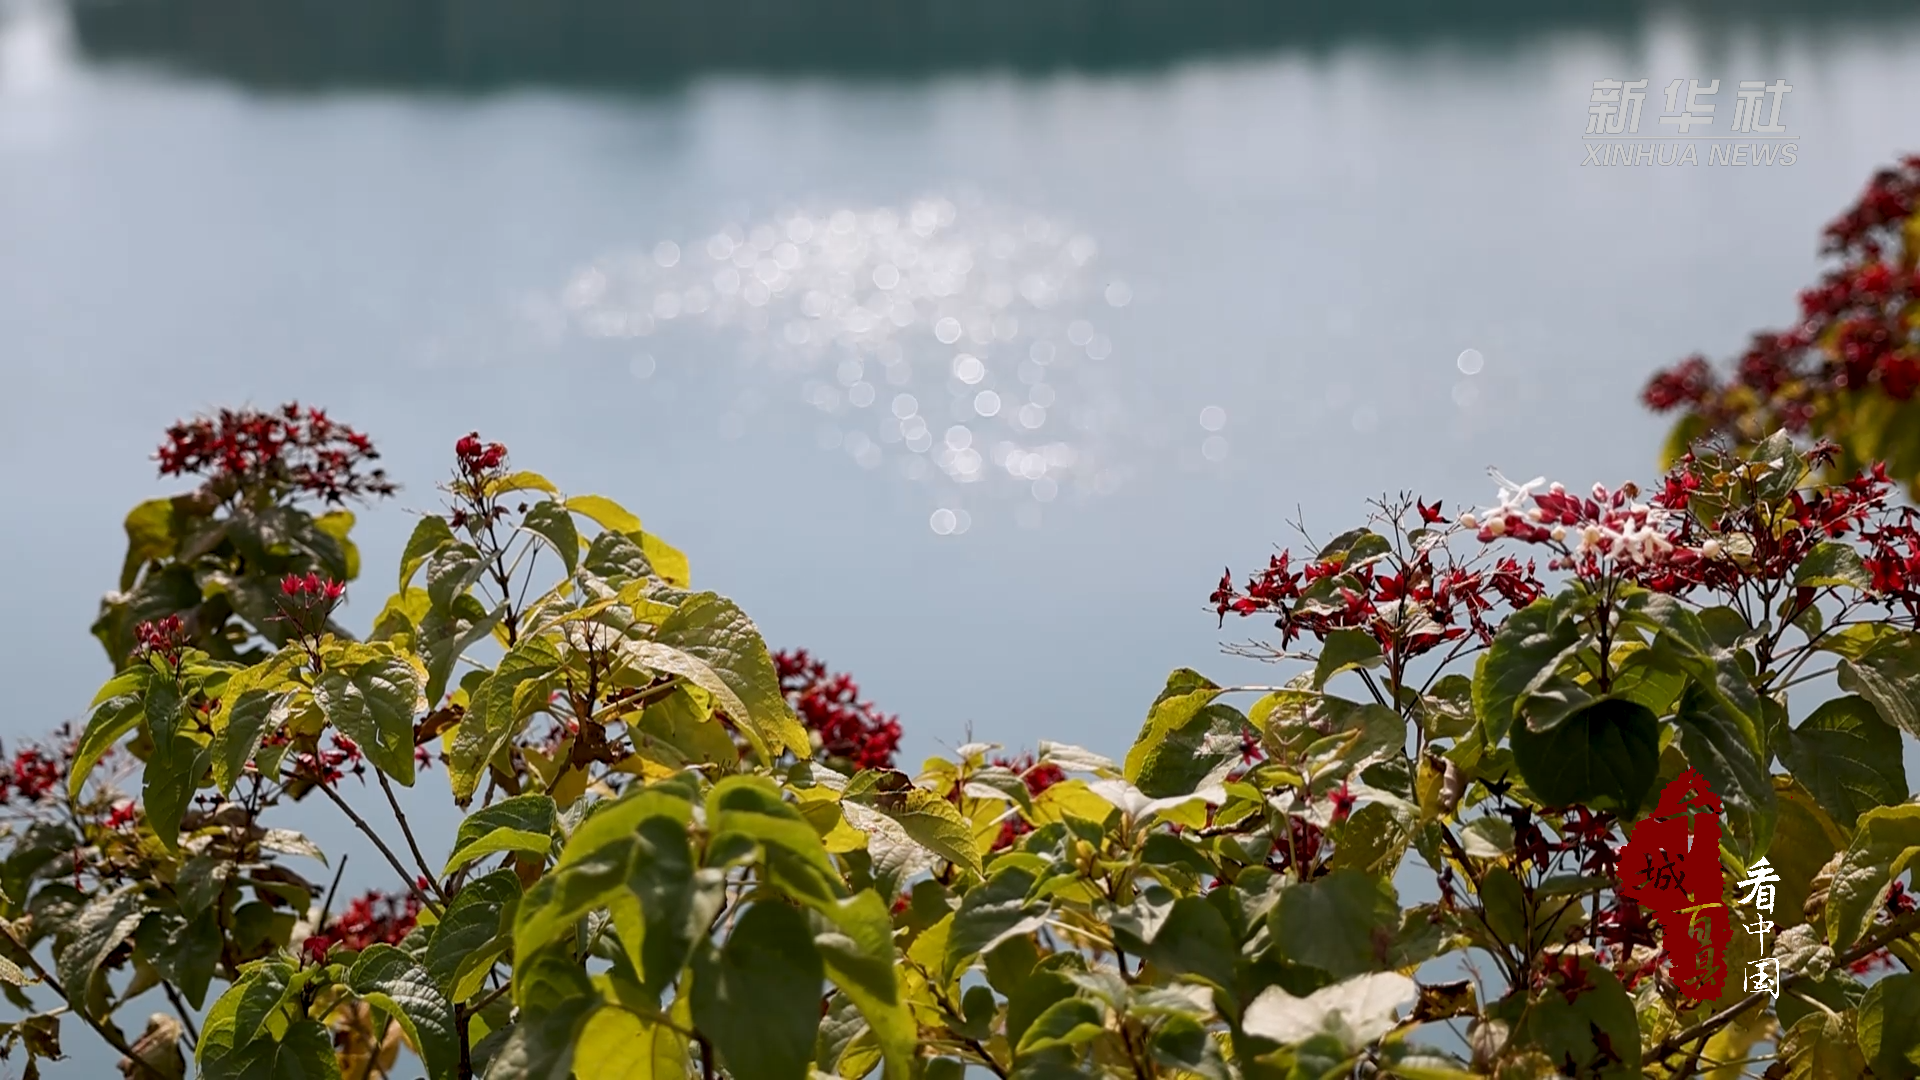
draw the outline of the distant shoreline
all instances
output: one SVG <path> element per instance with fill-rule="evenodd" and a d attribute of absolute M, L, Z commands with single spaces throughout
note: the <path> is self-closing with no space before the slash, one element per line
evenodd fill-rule
<path fill-rule="evenodd" d="M 1590 0 L 1561 4 L 1497 0 L 1442 5 L 1411 0 L 1309 4 L 1264 0 L 486 0 L 76 0 L 72 7 L 78 51 L 89 61 L 146 63 L 232 81 L 253 88 L 293 91 L 359 87 L 465 91 L 541 86 L 658 92 L 710 75 L 908 79 L 997 71 L 1025 75 L 1150 72 L 1185 61 L 1291 51 L 1318 54 L 1354 46 L 1410 49 L 1444 45 L 1471 50 L 1512 51 L 1548 33 L 1585 32 L 1634 41 L 1663 19 L 1683 19 L 1710 31 L 1817 36 L 1825 30 L 1916 19 L 1913 5 L 1882 0 L 1788 0 L 1732 5 L 1709 0 Z"/>

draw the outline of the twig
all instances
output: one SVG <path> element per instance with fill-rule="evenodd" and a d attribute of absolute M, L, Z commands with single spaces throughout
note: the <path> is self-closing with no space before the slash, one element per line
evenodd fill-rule
<path fill-rule="evenodd" d="M 348 854 L 342 854 L 332 882 L 323 900 L 318 920 L 315 925 L 315 931 L 324 929 L 333 902 L 337 895 L 337 891 L 341 882 L 348 859 Z"/>
<path fill-rule="evenodd" d="M 374 772 L 420 870 L 423 877 L 436 895 L 445 903 L 449 902 L 447 896 L 440 888 L 436 876 L 430 868 L 420 849 L 415 836 L 394 792 L 390 782 L 383 772 L 375 767 Z"/>
<path fill-rule="evenodd" d="M 380 1028 L 369 1043 L 368 1056 L 358 1080 L 372 1080 L 376 1063 L 393 1022 L 391 1017 L 382 1012 Z M 382 1070 L 381 1075 L 384 1080 L 386 1073 Z"/>
<path fill-rule="evenodd" d="M 713 1049 L 709 1040 L 703 1035 L 696 1034 L 695 1038 L 700 1050 L 702 1080 L 714 1080 L 715 1074 L 713 1059 Z"/>
<path fill-rule="evenodd" d="M 1772 995 L 1762 991 L 1756 991 L 1725 1009 L 1656 1044 L 1650 1055 L 1655 1059 L 1662 1059 L 1697 1039 L 1708 1037 L 1753 1006 L 1769 999 Z M 1864 938 L 1852 948 L 1835 956 L 1830 966 L 1840 966 L 1850 964 L 1920 929 L 1920 912 L 1912 912 L 1895 919 L 1879 931 Z M 1782 991 L 1806 978 L 1805 971 L 1781 976 L 1778 988 Z"/>
<path fill-rule="evenodd" d="M 135 1064 L 142 1074 L 156 1080 L 165 1080 L 160 1071 L 137 1055 L 123 1037 L 87 1012 L 81 1003 L 76 1003 L 59 981 L 42 965 L 29 948 L 20 946 L 18 953 L 46 985 L 67 1002 L 71 1011 L 80 1017 L 113 1048 Z"/>
<path fill-rule="evenodd" d="M 467 1007 L 468 1015 L 474 1015 L 480 1013 L 511 988 L 510 981 L 499 986 Z"/>
<path fill-rule="evenodd" d="M 444 914 L 438 905 L 420 889 L 414 878 L 388 846 L 363 818 L 326 783 L 320 783 L 315 786 L 326 795 L 374 844 L 400 876 L 415 897 L 438 917 Z"/>
<path fill-rule="evenodd" d="M 162 985 L 166 995 L 179 1013 L 187 1034 L 189 1050 L 196 1048 L 200 1035 L 191 1013 L 180 993 L 171 981 L 162 980 Z"/>

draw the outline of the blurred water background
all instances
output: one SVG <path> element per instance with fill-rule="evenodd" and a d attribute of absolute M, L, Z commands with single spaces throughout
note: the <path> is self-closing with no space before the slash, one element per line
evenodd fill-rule
<path fill-rule="evenodd" d="M 388 593 L 412 508 L 434 507 L 454 438 L 475 427 L 572 491 L 613 495 L 692 556 L 696 584 L 739 598 L 775 645 L 811 647 L 904 719 L 908 762 L 972 736 L 1022 747 L 1041 735 L 1121 752 L 1169 668 L 1192 664 L 1226 681 L 1272 676 L 1217 652 L 1223 633 L 1203 603 L 1223 564 L 1252 568 L 1301 520 L 1323 537 L 1359 520 L 1367 494 L 1410 488 L 1454 508 L 1492 496 L 1486 466 L 1582 484 L 1650 475 L 1664 425 L 1634 400 L 1648 371 L 1691 351 L 1734 352 L 1750 329 L 1784 323 L 1816 267 L 1817 232 L 1881 163 L 1920 148 L 1920 12 L 1905 4 L 1267 4 L 1248 2 L 768 2 L 148 0 L 73 5 L 14 0 L 0 16 L 0 447 L 13 479 L 0 520 L 0 564 L 8 567 L 0 735 L 15 740 L 79 715 L 108 667 L 85 631 L 121 560 L 124 509 L 164 491 L 147 459 L 167 421 L 218 404 L 313 400 L 374 435 L 406 491 L 364 515 L 357 534 L 368 561 L 347 620 L 363 626 Z M 1645 132 L 1671 79 L 1789 81 L 1783 120 L 1799 141 L 1793 166 L 1583 168 L 1589 90 L 1605 79 L 1651 78 Z"/>

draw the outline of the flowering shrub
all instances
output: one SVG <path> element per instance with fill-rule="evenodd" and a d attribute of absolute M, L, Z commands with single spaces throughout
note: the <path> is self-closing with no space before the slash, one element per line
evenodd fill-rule
<path fill-rule="evenodd" d="M 161 475 L 200 477 L 197 490 L 137 505 L 124 522 L 129 543 L 117 590 L 104 597 L 93 631 L 116 666 L 152 644 L 137 637 L 147 623 L 219 661 L 251 661 L 286 643 L 295 628 L 282 613 L 282 577 L 349 582 L 358 575 L 359 554 L 348 537 L 355 516 L 341 504 L 390 496 L 397 490 L 381 469 L 367 467 L 380 456 L 367 436 L 329 418 L 325 412 L 289 403 L 276 412 L 232 410 L 175 424 L 154 455 Z"/>
<path fill-rule="evenodd" d="M 1815 1077 L 1918 1073 L 1920 926 L 1906 871 L 1920 852 L 1920 806 L 1909 801 L 1902 740 L 1920 733 L 1920 637 L 1914 521 L 1879 470 L 1830 479 L 1836 451 L 1779 432 L 1743 452 L 1699 450 L 1644 490 L 1501 481 L 1495 504 L 1455 515 L 1411 497 L 1378 502 L 1366 524 L 1215 587 L 1213 611 L 1274 629 L 1235 648 L 1283 667 L 1277 686 L 1225 687 L 1187 669 L 1172 673 L 1122 760 L 1046 740 L 1026 756 L 971 742 L 908 773 L 895 767 L 900 726 L 806 653 L 773 655 L 736 604 L 691 586 L 685 559 L 609 498 L 565 494 L 475 434 L 457 442 L 443 513 L 421 517 L 366 641 L 333 622 L 359 592 L 342 565 L 216 556 L 240 517 L 307 497 L 277 471 L 242 462 L 223 475 L 264 478 L 219 495 L 196 527 L 214 533 L 161 550 L 130 529 L 137 577 L 201 574 L 260 603 L 210 612 L 199 603 L 143 607 L 82 730 L 9 759 L 0 876 L 0 975 L 21 1015 L 0 1028 L 0 1050 L 55 1058 L 66 1018 L 121 1051 L 128 1076 L 268 1077 L 722 1077 L 741 1080 L 1112 1077 L 1216 1080 L 1778 1074 Z M 1764 854 L 1781 879 L 1769 938 L 1732 933 L 1718 990 L 1677 918 Z M 359 829 L 391 880 L 345 905 L 298 869 L 321 853 L 292 825 L 325 812 Z M 1726 820 L 1720 848 L 1653 882 L 1645 822 L 1708 809 Z M 448 851 L 424 846 L 395 796 L 429 767 L 444 771 L 458 830 Z M 172 1006 L 137 1035 L 121 1026 L 124 1005 L 158 987 Z M 1759 939 L 1780 963 L 1779 997 L 1742 984 Z M 1831 680 L 1840 690 L 1807 710 L 1792 692 Z M 19 988 L 37 984 L 62 1004 L 44 1013 Z"/>
<path fill-rule="evenodd" d="M 1677 458 L 1693 440 L 1718 433 L 1751 445 L 1778 429 L 1836 442 L 1835 468 L 1843 476 L 1882 461 L 1916 498 L 1920 496 L 1920 327 L 1915 305 L 1920 285 L 1920 155 L 1875 174 L 1857 202 L 1826 228 L 1822 250 L 1838 264 L 1799 296 L 1800 321 L 1788 329 L 1758 333 L 1724 377 L 1702 356 L 1691 357 L 1651 379 L 1642 398 L 1656 412 L 1680 411 L 1669 445 L 1669 458 Z"/>
<path fill-rule="evenodd" d="M 825 664 L 802 650 L 776 652 L 774 659 L 782 691 L 804 728 L 817 738 L 818 751 L 828 764 L 855 768 L 892 768 L 902 732 L 897 716 L 882 714 L 873 704 L 861 698 L 860 686 L 846 673 L 829 673 Z"/>

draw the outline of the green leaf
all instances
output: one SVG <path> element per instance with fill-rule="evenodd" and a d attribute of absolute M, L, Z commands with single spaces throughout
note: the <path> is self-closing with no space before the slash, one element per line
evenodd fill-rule
<path fill-rule="evenodd" d="M 502 923 L 508 908 L 519 900 L 521 890 L 518 877 L 512 868 L 504 868 L 467 883 L 452 899 L 429 940 L 424 959 L 425 971 L 450 1001 L 464 1001 L 480 988 L 479 980 L 492 966 L 491 959 L 498 951 L 488 949 L 507 928 Z"/>
<path fill-rule="evenodd" d="M 414 715 L 426 707 L 419 672 L 402 657 L 390 655 L 369 659 L 345 670 L 326 670 L 313 688 L 314 699 L 330 724 L 357 743 L 374 766 L 404 786 L 411 786 L 414 778 Z"/>
<path fill-rule="evenodd" d="M 1785 1066 L 1781 1080 L 1856 1080 L 1864 1075 L 1867 1064 L 1856 1042 L 1855 1014 L 1851 1010 L 1841 1013 L 1815 1011 L 1795 1022 L 1780 1041 L 1777 1060 Z"/>
<path fill-rule="evenodd" d="M 186 919 L 171 912 L 152 912 L 142 923 L 134 938 L 137 949 L 151 960 L 155 967 L 179 989 L 188 1002 L 197 1009 L 203 1005 L 223 947 L 223 935 L 218 914 L 209 910 L 203 910 Z"/>
<path fill-rule="evenodd" d="M 1782 756 L 1791 773 L 1838 823 L 1850 831 L 1860 814 L 1877 806 L 1894 805 L 1906 801 L 1908 790 L 1899 732 L 1885 722 L 1870 701 L 1860 696 L 1846 696 L 1826 702 L 1789 734 Z"/>
<path fill-rule="evenodd" d="M 456 837 L 454 849 L 442 873 L 450 875 L 461 866 L 475 859 L 504 852 L 517 852 L 544 858 L 551 852 L 558 814 L 554 799 L 542 794 L 530 794 L 510 798 L 475 811 L 461 822 Z"/>
<path fill-rule="evenodd" d="M 488 495 L 495 496 L 517 491 L 531 490 L 551 494 L 556 493 L 558 489 L 553 483 L 539 473 L 522 470 L 488 480 L 485 485 L 485 490 Z"/>
<path fill-rule="evenodd" d="M 649 980 L 670 965 L 676 973 L 687 952 L 691 924 L 698 921 L 691 891 L 692 863 L 686 832 L 693 809 L 681 790 L 663 785 L 636 791 L 604 805 L 573 832 L 554 868 L 529 889 L 515 916 L 514 942 L 517 967 L 591 911 L 608 907 L 636 968 L 647 973 Z"/>
<path fill-rule="evenodd" d="M 542 681 L 559 670 L 563 660 L 550 638 L 535 636 L 520 639 L 501 661 L 496 671 L 485 677 L 472 694 L 469 710 L 454 731 L 448 757 L 449 778 L 456 801 L 464 805 L 472 796 L 487 762 L 517 733 L 524 720 L 546 704 L 546 695 L 540 692 Z"/>
<path fill-rule="evenodd" d="M 677 767 L 683 764 L 716 764 L 725 766 L 728 773 L 740 758 L 740 750 L 724 726 L 713 718 L 705 693 L 694 687 L 682 685 L 663 697 L 648 703 L 637 718 L 629 717 L 629 739 L 641 756 L 650 760 L 665 759 L 670 766 Z"/>
<path fill-rule="evenodd" d="M 1671 595 L 1647 593 L 1633 596 L 1623 612 L 1623 623 L 1642 627 L 1654 633 L 1653 650 L 1657 659 L 1667 661 L 1687 673 L 1721 701 L 1734 721 L 1756 732 L 1763 728 L 1761 700 L 1732 652 L 1722 647 L 1699 615 Z"/>
<path fill-rule="evenodd" d="M 709 944 L 696 954 L 691 999 L 695 1027 L 711 1040 L 729 1074 L 737 1080 L 807 1080 L 821 1015 L 820 1002 L 825 970 L 804 915 L 799 910 L 779 903 L 754 903 L 745 910 L 724 946 L 716 950 Z"/>
<path fill-rule="evenodd" d="M 1217 908 L 1199 896 L 1186 896 L 1176 901 L 1148 945 L 1145 956 L 1157 968 L 1169 974 L 1195 976 L 1205 980 L 1223 992 L 1231 995 L 1235 987 L 1234 965 L 1239 951 L 1231 930 Z"/>
<path fill-rule="evenodd" d="M 1028 900 L 1035 883 L 1034 875 L 1018 867 L 1009 867 L 996 873 L 984 883 L 965 893 L 949 930 L 942 963 L 941 979 L 950 980 L 977 956 L 991 951 L 1002 942 L 1019 935 L 1035 932 L 1044 924 L 1045 906 Z"/>
<path fill-rule="evenodd" d="M 1805 922 L 1804 912 L 1813 880 L 1826 865 L 1847 846 L 1848 838 L 1803 786 L 1790 777 L 1774 777 L 1779 810 L 1774 839 L 1765 853 L 1782 879 L 1776 887 L 1776 918 L 1778 927 L 1783 930 Z"/>
<path fill-rule="evenodd" d="M 1837 952 L 1846 949 L 1869 928 L 1892 880 L 1902 874 L 1920 854 L 1920 805 L 1905 804 L 1871 809 L 1859 817 L 1853 840 L 1836 870 L 1829 891 L 1826 912 L 1828 944 Z"/>
<path fill-rule="evenodd" d="M 69 1004 L 77 1011 L 87 1013 L 93 996 L 87 991 L 93 979 L 111 953 L 135 932 L 145 915 L 147 908 L 144 894 L 138 884 L 130 884 L 93 899 L 82 908 L 66 929 L 70 939 L 54 958 L 61 984 L 68 989 Z"/>
<path fill-rule="evenodd" d="M 407 590 L 415 574 L 428 558 L 444 546 L 457 542 L 446 519 L 428 514 L 422 517 L 415 527 L 403 551 L 399 569 L 398 589 L 403 593 Z"/>
<path fill-rule="evenodd" d="M 688 677 L 723 702 L 729 697 L 743 705 L 743 713 L 727 712 L 734 721 L 776 753 L 783 749 L 805 759 L 812 753 L 806 730 L 800 725 L 781 690 L 778 675 L 761 634 L 747 616 L 731 601 L 711 593 L 691 596 L 656 629 L 655 642 L 701 661 L 718 676 L 728 693 L 722 696 L 715 687 Z"/>
<path fill-rule="evenodd" d="M 1205 1080 L 1232 1080 L 1234 1073 L 1228 1067 L 1219 1047 L 1202 1023 L 1188 1016 L 1168 1016 L 1154 1030 L 1151 1040 L 1151 1052 L 1155 1061 L 1181 1074 L 1190 1074 Z"/>
<path fill-rule="evenodd" d="M 279 1041 L 263 1039 L 236 1046 L 231 1026 L 207 1025 L 198 1048 L 200 1080 L 342 1080 L 331 1032 L 318 1021 L 299 1019 L 291 1023 Z"/>
<path fill-rule="evenodd" d="M 1909 734 L 1920 736 L 1920 636 L 1903 633 L 1896 637 L 1883 637 L 1857 659 L 1843 660 L 1838 665 L 1839 684 L 1843 690 L 1864 696 L 1873 703 L 1887 721 Z"/>
<path fill-rule="evenodd" d="M 888 903 L 871 890 L 862 891 L 834 906 L 827 914 L 835 929 L 815 936 L 815 943 L 828 977 L 852 1000 L 865 1018 L 881 1050 L 885 1067 L 883 1080 L 909 1080 L 919 1031 L 907 1004 L 898 971 L 899 960 L 893 944 L 893 928 Z"/>
<path fill-rule="evenodd" d="M 251 968 L 234 988 L 237 993 L 234 1021 L 235 1047 L 243 1047 L 265 1034 L 272 1038 L 280 1030 L 275 1021 L 283 1019 L 282 1010 L 298 993 L 305 984 L 297 969 L 286 960 L 273 957 Z"/>
<path fill-rule="evenodd" d="M 946 860 L 976 876 L 983 872 L 974 837 L 974 827 L 949 800 L 909 783 L 898 790 L 870 791 L 855 796 L 853 783 L 849 785 L 847 799 L 872 807 L 901 825 L 910 838 Z"/>
<path fill-rule="evenodd" d="M 627 584 L 650 581 L 658 577 L 640 544 L 626 533 L 603 531 L 592 540 L 581 564 L 581 571 L 606 579 L 611 584 Z"/>
<path fill-rule="evenodd" d="M 142 772 L 142 808 L 148 823 L 163 846 L 170 852 L 178 850 L 181 823 L 201 779 L 209 773 L 210 757 L 208 749 L 184 736 L 177 736 L 164 744 L 156 743 L 155 751 Z"/>
<path fill-rule="evenodd" d="M 1860 1048 L 1872 1069 L 1873 1077 L 1887 1079 L 1920 1077 L 1920 976 L 1904 972 L 1888 976 L 1869 987 L 1858 1008 L 1857 1033 Z"/>
<path fill-rule="evenodd" d="M 1739 723 L 1721 701 L 1695 683 L 1690 683 L 1680 702 L 1676 717 L 1680 746 L 1690 764 L 1701 771 L 1713 789 L 1725 798 L 1734 832 L 1745 837 L 1745 854 L 1766 850 L 1772 834 L 1776 813 L 1775 793 L 1767 767 L 1767 758 L 1758 732 Z"/>
<path fill-rule="evenodd" d="M 1558 994 L 1548 994 L 1528 1010 L 1525 1031 L 1530 1041 L 1540 1047 L 1551 1061 L 1575 1063 L 1574 1075 L 1619 1078 L 1640 1076 L 1640 1033 L 1634 1003 L 1616 977 L 1608 969 L 1580 959 L 1589 987 L 1570 1001 Z"/>
<path fill-rule="evenodd" d="M 1330 679 L 1344 671 L 1377 666 L 1383 660 L 1380 646 L 1372 634 L 1360 629 L 1341 629 L 1333 631 L 1326 636 L 1315 669 L 1312 685 L 1315 690 L 1322 689 Z"/>
<path fill-rule="evenodd" d="M 795 899 L 820 907 L 835 903 L 846 894 L 846 886 L 818 834 L 797 809 L 783 800 L 780 790 L 764 778 L 744 775 L 729 777 L 716 784 L 706 797 L 706 817 L 712 836 L 708 846 L 710 864 L 716 852 L 749 851 L 757 847 L 763 854 L 767 877 Z"/>
<path fill-rule="evenodd" d="M 1022 1034 L 1015 1050 L 1016 1060 L 1025 1059 L 1050 1049 L 1075 1046 L 1094 1040 L 1105 1033 L 1104 1013 L 1098 1004 L 1085 998 L 1071 997 L 1056 1002 L 1044 1010 Z"/>
<path fill-rule="evenodd" d="M 1284 1045 L 1296 1045 L 1321 1036 L 1329 1037 L 1350 1053 L 1379 1039 L 1395 1026 L 1397 1010 L 1412 1005 L 1419 995 L 1417 984 L 1402 974 L 1385 972 L 1362 975 L 1332 984 L 1303 997 L 1295 997 L 1277 985 L 1266 988 L 1246 1009 L 1242 1026 L 1250 1033 Z"/>
<path fill-rule="evenodd" d="M 426 562 L 427 590 L 432 610 L 444 612 L 451 611 L 458 597 L 465 596 L 487 567 L 479 552 L 472 544 L 456 542 L 441 547 Z"/>
<path fill-rule="evenodd" d="M 1634 814 L 1644 802 L 1657 777 L 1659 758 L 1659 726 L 1657 718 L 1643 704 L 1617 699 L 1602 699 L 1547 732 L 1533 732 L 1524 724 L 1512 728 L 1511 746 L 1516 766 L 1530 789 L 1548 806 L 1584 805 Z"/>
<path fill-rule="evenodd" d="M 346 976 L 350 989 L 365 1002 L 388 1013 L 401 1027 L 409 1042 L 420 1051 L 430 1077 L 436 1080 L 457 1075 L 460 1054 L 453 1007 L 418 962 L 394 946 L 377 943 L 361 953 Z"/>
<path fill-rule="evenodd" d="M 137 727 L 144 714 L 144 701 L 152 671 L 145 667 L 135 667 L 117 675 L 105 685 L 96 697 L 91 714 L 75 750 L 75 756 L 68 775 L 68 789 L 71 797 L 78 798 L 88 777 L 101 758 L 123 738 Z"/>
<path fill-rule="evenodd" d="M 1150 799 L 1188 795 L 1238 761 L 1242 750 L 1241 733 L 1249 729 L 1249 722 L 1237 709 L 1215 702 L 1221 688 L 1189 668 L 1173 671 L 1125 759 L 1124 777 Z"/>
<path fill-rule="evenodd" d="M 566 509 L 591 519 L 604 529 L 617 533 L 634 533 L 642 530 L 642 524 L 639 518 L 612 500 L 603 496 L 590 494 L 570 497 L 563 503 Z"/>
<path fill-rule="evenodd" d="M 1473 703 L 1485 726 L 1489 743 L 1496 743 L 1507 734 L 1523 700 L 1555 674 L 1560 664 L 1580 646 L 1583 636 L 1568 607 L 1545 596 L 1510 616 L 1501 626 L 1478 665 L 1473 678 Z"/>
<path fill-rule="evenodd" d="M 231 793 L 233 785 L 244 773 L 246 765 L 253 758 L 267 734 L 282 725 L 290 714 L 295 695 L 293 691 L 252 688 L 244 691 L 229 703 L 225 724 L 216 731 L 212 744 L 211 762 L 216 784 L 223 795 Z"/>
<path fill-rule="evenodd" d="M 1873 581 L 1860 556 L 1851 546 L 1831 541 L 1822 541 L 1813 547 L 1795 570 L 1794 583 L 1796 587 L 1849 587 L 1864 591 L 1872 589 Z"/>
<path fill-rule="evenodd" d="M 532 505 L 523 517 L 522 526 L 547 541 L 561 559 L 567 574 L 571 575 L 577 567 L 581 550 L 581 540 L 571 515 L 563 504 L 550 500 L 543 500 Z"/>
<path fill-rule="evenodd" d="M 416 637 L 416 650 L 425 663 L 427 674 L 424 698 L 431 705 L 441 701 L 457 664 L 468 650 L 492 637 L 507 612 L 507 605 L 503 603 L 486 612 L 472 595 L 458 598 L 448 610 L 431 610 L 422 617 Z"/>
<path fill-rule="evenodd" d="M 596 1009 L 581 1031 L 574 1053 L 574 1080 L 675 1080 L 690 1075 L 687 1068 L 688 1048 L 686 1039 L 665 1024 L 646 1019 L 624 1009 L 610 1006 Z"/>
<path fill-rule="evenodd" d="M 654 534 L 641 532 L 630 534 L 639 544 L 655 575 L 673 587 L 683 589 L 691 587 L 689 562 L 685 554 L 677 548 L 667 543 Z"/>
<path fill-rule="evenodd" d="M 1400 909 L 1394 889 L 1388 881 L 1352 870 L 1337 870 L 1321 878 L 1284 889 L 1268 920 L 1274 943 L 1286 959 L 1326 971 L 1338 979 L 1387 966 L 1389 944 L 1400 921 Z"/>
<path fill-rule="evenodd" d="M 131 590 L 138 579 L 139 572 L 148 562 L 164 560 L 173 557 L 178 549 L 178 527 L 174 499 L 170 497 L 144 501 L 131 510 L 123 523 L 128 539 L 128 548 L 123 564 L 119 587 L 122 592 Z"/>

